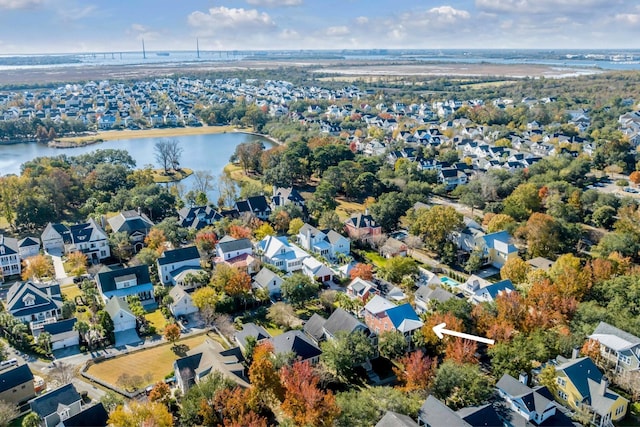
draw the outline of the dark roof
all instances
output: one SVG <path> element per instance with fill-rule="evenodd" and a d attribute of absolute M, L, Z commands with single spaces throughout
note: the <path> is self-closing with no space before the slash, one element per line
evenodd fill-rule
<path fill-rule="evenodd" d="M 62 305 L 62 300 L 59 284 L 38 284 L 28 281 L 26 282 L 17 282 L 11 286 L 7 294 L 7 309 L 13 316 L 22 317 L 47 311 L 60 309 Z M 30 294 L 34 299 L 34 303 L 27 306 L 25 303 L 25 297 Z"/>
<path fill-rule="evenodd" d="M 102 403 L 98 403 L 63 421 L 65 427 L 106 427 L 109 416 Z"/>
<path fill-rule="evenodd" d="M 159 266 L 181 262 L 189 260 L 197 260 L 199 265 L 200 256 L 198 251 L 195 246 L 187 246 L 189 247 L 180 248 L 172 250 L 164 251 L 157 261 Z"/>
<path fill-rule="evenodd" d="M 424 301 L 435 300 L 441 302 L 445 302 L 452 298 L 456 297 L 451 293 L 439 286 L 428 286 L 419 286 L 418 290 L 414 294 L 415 298 Z"/>
<path fill-rule="evenodd" d="M 187 389 L 194 385 L 195 383 L 196 370 L 200 364 L 201 358 L 202 360 L 203 353 L 198 353 L 186 356 L 175 361 L 176 370 L 175 374 L 180 376 Z"/>
<path fill-rule="evenodd" d="M 351 333 L 358 329 L 367 329 L 365 325 L 360 322 L 357 318 L 348 312 L 341 308 L 337 308 L 326 321 L 324 325 L 324 329 L 333 336 L 340 331 L 346 331 L 347 333 Z"/>
<path fill-rule="evenodd" d="M 378 226 L 372 216 L 367 214 L 358 213 L 347 220 L 347 223 L 352 225 L 356 228 L 366 228 L 370 227 L 374 228 Z"/>
<path fill-rule="evenodd" d="M 249 204 L 247 200 L 240 200 L 242 201 L 237 201 L 235 207 L 237 211 L 241 213 L 246 212 L 251 212 L 251 209 Z"/>
<path fill-rule="evenodd" d="M 457 427 L 470 427 L 470 424 L 460 418 L 461 417 L 432 395 L 429 395 L 419 410 L 419 419 L 434 427 L 438 426 Z"/>
<path fill-rule="evenodd" d="M 496 385 L 497 388 L 502 390 L 507 394 L 514 398 L 520 398 L 530 412 L 535 411 L 541 415 L 552 401 L 541 393 L 530 388 L 513 377 L 505 373 Z"/>
<path fill-rule="evenodd" d="M 303 327 L 303 331 L 317 342 L 323 340 L 324 334 L 323 328 L 327 320 L 315 312 L 305 323 Z"/>
<path fill-rule="evenodd" d="M 413 420 L 409 416 L 390 411 L 387 411 L 380 421 L 374 427 L 416 427 L 419 425 Z"/>
<path fill-rule="evenodd" d="M 561 365 L 557 366 L 556 370 L 562 370 L 573 383 L 581 396 L 586 397 L 590 395 L 588 380 L 590 379 L 599 383 L 602 378 L 602 374 L 592 360 L 588 357 L 582 357 L 582 358 L 571 360 Z"/>
<path fill-rule="evenodd" d="M 29 381 L 33 381 L 34 377 L 27 363 L 19 366 L 0 372 L 0 393 L 13 388 L 24 383 Z"/>
<path fill-rule="evenodd" d="M 263 212 L 268 211 L 271 209 L 269 205 L 267 198 L 263 195 L 257 196 L 249 197 L 247 200 L 252 212 Z"/>
<path fill-rule="evenodd" d="M 495 407 L 489 404 L 478 407 L 469 407 L 460 409 L 457 413 L 459 417 L 473 427 L 496 427 L 504 425 L 500 417 L 499 417 Z"/>
<path fill-rule="evenodd" d="M 31 410 L 36 413 L 42 418 L 44 418 L 49 415 L 55 413 L 60 404 L 67 406 L 82 399 L 81 397 L 75 388 L 73 384 L 68 384 L 38 397 L 37 397 L 30 401 Z"/>
<path fill-rule="evenodd" d="M 243 348 L 246 344 L 246 339 L 251 336 L 255 337 L 257 342 L 258 341 L 265 339 L 271 338 L 271 336 L 264 328 L 253 323 L 248 323 L 243 325 L 243 330 L 236 332 L 235 336 L 237 341 L 242 344 Z"/>
<path fill-rule="evenodd" d="M 223 215 L 215 210 L 208 206 L 199 206 L 188 208 L 186 207 L 178 211 L 179 218 L 179 225 L 183 227 L 191 227 L 199 230 L 200 229 L 205 227 L 222 219 Z"/>
<path fill-rule="evenodd" d="M 20 248 L 32 246 L 40 246 L 40 241 L 38 238 L 30 237 L 26 237 L 18 242 L 18 245 Z"/>
<path fill-rule="evenodd" d="M 17 254 L 18 252 L 18 243 L 17 239 L 8 237 L 3 236 L 5 235 L 0 234 L 0 247 L 4 247 L 5 248 L 3 254 L 4 255 L 8 255 Z"/>
<path fill-rule="evenodd" d="M 52 335 L 56 335 L 62 333 L 72 331 L 75 324 L 76 324 L 77 320 L 75 317 L 70 319 L 64 320 L 57 322 L 44 325 L 43 330 L 48 333 Z"/>
<path fill-rule="evenodd" d="M 136 276 L 138 285 L 151 283 L 148 265 L 144 264 L 142 265 L 124 268 L 114 267 L 105 267 L 96 275 L 96 282 L 101 289 L 103 294 L 106 292 L 116 290 L 115 278 L 131 274 L 135 274 Z"/>
<path fill-rule="evenodd" d="M 221 251 L 225 253 L 247 249 L 252 248 L 252 245 L 250 240 L 246 238 L 241 239 L 227 240 L 223 239 L 218 242 L 218 246 Z"/>
<path fill-rule="evenodd" d="M 142 231 L 146 233 L 154 224 L 145 214 L 132 210 L 128 210 L 120 213 L 120 214 L 109 219 L 108 222 L 114 232 L 126 232 L 131 234 L 137 231 Z"/>
<path fill-rule="evenodd" d="M 298 357 L 305 360 L 315 357 L 320 356 L 322 352 L 308 337 L 298 330 L 294 330 L 286 332 L 271 339 L 274 347 L 275 354 L 289 353 L 292 352 Z"/>

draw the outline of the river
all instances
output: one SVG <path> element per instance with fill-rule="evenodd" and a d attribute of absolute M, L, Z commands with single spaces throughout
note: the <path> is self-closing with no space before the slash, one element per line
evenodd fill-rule
<path fill-rule="evenodd" d="M 0 175 L 13 174 L 19 175 L 21 164 L 37 157 L 54 156 L 63 154 L 70 156 L 78 155 L 101 149 L 119 149 L 128 151 L 136 162 L 138 168 L 150 164 L 157 168 L 154 153 L 154 144 L 161 138 L 140 138 L 116 140 L 80 147 L 60 149 L 37 143 L 25 143 L 9 145 L 0 145 Z M 235 150 L 236 146 L 243 142 L 260 141 L 267 147 L 272 147 L 272 142 L 263 137 L 241 133 L 220 133 L 172 137 L 180 142 L 183 151 L 181 159 L 181 166 L 195 170 L 206 170 L 216 177 L 222 173 L 224 167 Z M 193 176 L 182 181 L 187 191 L 192 187 Z M 209 194 L 209 199 L 215 203 L 219 193 L 215 190 Z"/>

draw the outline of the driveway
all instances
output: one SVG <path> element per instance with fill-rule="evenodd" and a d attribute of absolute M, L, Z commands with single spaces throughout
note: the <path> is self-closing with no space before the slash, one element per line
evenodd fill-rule
<path fill-rule="evenodd" d="M 66 274 L 62 260 L 61 253 L 52 251 L 52 252 L 47 253 L 52 257 L 55 273 L 56 279 L 62 281 L 67 278 L 67 274 Z"/>
<path fill-rule="evenodd" d="M 126 346 L 130 346 L 142 344 L 143 342 L 138 335 L 135 329 L 131 329 L 125 331 L 115 332 L 115 347 L 120 348 Z"/>

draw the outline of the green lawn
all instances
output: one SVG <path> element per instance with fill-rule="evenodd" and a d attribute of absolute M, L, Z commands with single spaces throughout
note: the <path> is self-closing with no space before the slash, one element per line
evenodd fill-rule
<path fill-rule="evenodd" d="M 155 183 L 164 183 L 180 181 L 184 179 L 193 174 L 193 170 L 187 168 L 182 168 L 180 171 L 176 171 L 170 175 L 165 174 L 164 170 L 160 169 L 155 169 L 153 172 L 153 178 Z"/>
<path fill-rule="evenodd" d="M 385 268 L 388 260 L 384 257 L 374 251 L 365 251 L 364 254 L 366 258 L 379 268 Z"/>
<path fill-rule="evenodd" d="M 61 288 L 62 294 L 67 298 L 65 299 L 76 302 L 75 301 L 76 296 L 78 296 L 82 295 L 82 291 L 80 290 L 76 284 L 68 284 L 70 285 L 66 285 Z"/>
<path fill-rule="evenodd" d="M 166 320 L 159 309 L 153 310 L 155 311 L 150 312 L 145 315 L 146 319 L 155 327 L 157 332 L 161 334 L 167 324 Z"/>

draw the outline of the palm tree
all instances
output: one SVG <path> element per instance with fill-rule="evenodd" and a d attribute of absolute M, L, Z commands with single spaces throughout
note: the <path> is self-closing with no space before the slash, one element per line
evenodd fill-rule
<path fill-rule="evenodd" d="M 47 332 L 42 332 L 38 337 L 37 342 L 38 340 L 38 345 L 48 354 L 52 353 L 51 352 L 51 334 Z"/>
<path fill-rule="evenodd" d="M 22 421 L 21 426 L 24 427 L 40 427 L 41 420 L 38 414 L 34 412 L 32 412 L 25 416 L 25 417 Z"/>
<path fill-rule="evenodd" d="M 84 341 L 88 341 L 87 338 L 86 334 L 88 333 L 90 329 L 90 325 L 86 322 L 83 321 L 79 321 L 74 325 L 73 329 L 77 331 Z"/>

